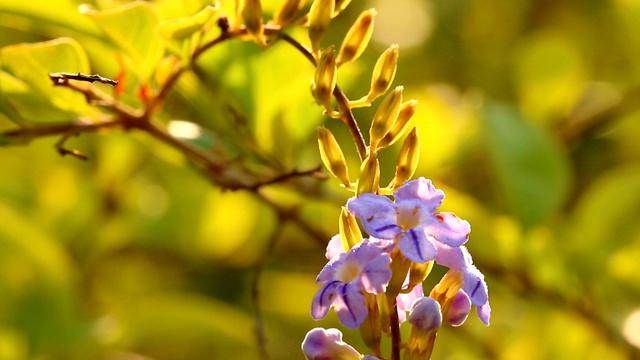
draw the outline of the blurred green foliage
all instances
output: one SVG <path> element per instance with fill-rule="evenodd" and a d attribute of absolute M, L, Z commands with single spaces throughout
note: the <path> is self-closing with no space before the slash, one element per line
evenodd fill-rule
<path fill-rule="evenodd" d="M 639 359 L 640 354 L 623 335 L 624 320 L 640 305 L 640 31 L 640 2 L 629 0 L 549 1 L 518 0 L 368 1 L 355 1 L 334 21 L 323 44 L 338 44 L 360 11 L 373 6 L 379 10 L 374 42 L 358 62 L 341 68 L 338 83 L 353 100 L 367 93 L 372 65 L 391 41 L 400 43 L 400 61 L 395 83 L 405 85 L 405 97 L 421 101 L 413 120 L 422 140 L 422 160 L 417 175 L 430 178 L 447 193 L 445 207 L 473 224 L 469 247 L 478 268 L 487 275 L 493 312 L 490 328 L 471 318 L 462 328 L 445 328 L 438 338 L 434 359 Z M 87 162 L 57 155 L 53 147 L 59 138 L 20 139 L 29 146 L 0 148 L 0 359 L 253 359 L 259 357 L 255 333 L 255 267 L 263 264 L 258 290 L 269 354 L 274 359 L 301 358 L 300 342 L 311 327 L 339 327 L 335 314 L 317 323 L 309 315 L 315 276 L 325 263 L 323 243 L 336 233 L 339 210 L 349 195 L 333 180 L 302 179 L 253 191 L 224 191 L 207 181 L 180 153 L 142 133 L 113 130 L 71 138 L 67 143 L 90 156 Z M 140 86 L 161 83 L 168 51 L 183 60 L 189 49 L 190 24 L 204 25 L 212 16 L 205 0 L 118 1 L 34 0 L 26 1 L 0 0 L 0 127 L 2 131 L 81 119 L 97 121 L 103 113 L 70 89 L 51 86 L 48 72 L 98 73 L 125 83 L 120 99 L 135 108 L 144 104 Z M 193 144 L 256 169 L 306 169 L 320 164 L 314 129 L 324 123 L 343 145 L 352 169 L 360 165 L 344 124 L 322 116 L 308 89 L 314 68 L 299 53 L 282 43 L 261 51 L 254 43 L 234 40 L 210 49 L 177 83 L 157 117 L 163 122 L 182 120 L 200 125 L 204 133 Z M 381 153 L 383 183 L 391 179 L 399 146 Z M 362 129 L 366 129 L 376 106 L 354 111 Z M 345 340 L 364 350 L 357 333 L 345 331 Z M 220 12 L 233 16 L 234 2 L 223 0 Z M 279 2 L 262 1 L 267 20 Z M 304 30 L 294 27 L 290 35 L 306 42 Z M 13 146 L 16 140 L 2 137 L 0 143 Z"/>

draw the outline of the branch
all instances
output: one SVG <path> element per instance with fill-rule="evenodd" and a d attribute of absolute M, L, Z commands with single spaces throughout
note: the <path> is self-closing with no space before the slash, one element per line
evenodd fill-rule
<path fill-rule="evenodd" d="M 114 86 L 118 85 L 118 81 L 103 77 L 97 74 L 92 75 L 88 75 L 80 73 L 75 73 L 60 72 L 58 73 L 50 73 L 49 75 L 50 79 L 54 82 L 54 85 L 61 85 L 67 83 L 68 80 L 75 80 L 87 82 L 91 83 L 98 82 Z"/>

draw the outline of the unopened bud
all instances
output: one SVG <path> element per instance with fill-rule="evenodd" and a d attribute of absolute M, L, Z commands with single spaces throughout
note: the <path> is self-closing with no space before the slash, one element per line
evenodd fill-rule
<path fill-rule="evenodd" d="M 464 283 L 463 273 L 461 271 L 450 269 L 443 277 L 437 285 L 431 290 L 430 296 L 438 300 L 442 305 L 446 301 L 451 301 L 456 294 L 462 287 Z"/>
<path fill-rule="evenodd" d="M 471 302 L 469 297 L 463 290 L 459 290 L 454 297 L 451 303 L 449 308 L 444 317 L 445 322 L 455 327 L 459 326 L 463 324 L 467 318 L 471 310 Z"/>
<path fill-rule="evenodd" d="M 260 45 L 264 44 L 263 34 L 263 30 L 262 9 L 260 0 L 240 0 L 240 14 L 242 18 L 244 24 L 247 30 L 254 38 Z"/>
<path fill-rule="evenodd" d="M 317 102 L 325 107 L 328 112 L 331 112 L 331 97 L 336 84 L 337 78 L 336 63 L 335 59 L 334 48 L 331 46 L 321 52 L 320 58 L 315 72 L 313 85 L 312 87 L 313 95 Z"/>
<path fill-rule="evenodd" d="M 375 153 L 371 152 L 364 161 L 361 166 L 360 173 L 356 186 L 356 196 L 357 196 L 363 193 L 376 193 L 378 189 L 379 185 L 380 169 L 379 162 Z"/>
<path fill-rule="evenodd" d="M 395 76 L 397 66 L 397 62 L 399 54 L 399 47 L 397 44 L 393 44 L 380 56 L 374 68 L 371 85 L 370 93 L 369 97 L 374 99 L 387 91 L 392 83 Z"/>
<path fill-rule="evenodd" d="M 368 348 L 379 354 L 381 337 L 382 333 L 380 321 L 380 313 L 378 307 L 377 296 L 369 293 L 364 293 L 367 310 L 367 316 L 360 326 L 359 328 L 361 337 Z"/>
<path fill-rule="evenodd" d="M 337 59 L 337 64 L 340 65 L 357 59 L 363 53 L 369 42 L 373 31 L 374 18 L 376 14 L 375 9 L 370 9 L 361 13 L 346 35 L 341 46 Z"/>
<path fill-rule="evenodd" d="M 283 27 L 289 24 L 295 20 L 297 14 L 299 13 L 305 2 L 305 0 L 285 0 L 281 5 L 276 11 L 274 15 L 274 24 Z"/>
<path fill-rule="evenodd" d="M 309 11 L 308 24 L 308 33 L 311 43 L 313 52 L 316 57 L 319 53 L 320 45 L 320 41 L 324 35 L 330 23 L 335 7 L 335 0 L 314 0 Z"/>
<path fill-rule="evenodd" d="M 402 86 L 398 86 L 381 102 L 373 118 L 370 129 L 370 146 L 375 151 L 378 147 L 379 142 L 387 133 L 397 119 L 402 101 L 403 88 Z"/>
<path fill-rule="evenodd" d="M 413 305 L 410 313 L 407 319 L 412 325 L 409 337 L 405 347 L 405 351 L 403 359 L 408 360 L 429 359 L 433 348 L 433 342 L 435 339 L 435 335 L 442 324 L 443 319 L 440 304 L 431 297 L 424 297 L 415 301 Z"/>
<path fill-rule="evenodd" d="M 419 161 L 420 149 L 420 145 L 419 138 L 417 134 L 417 128 L 414 127 L 405 140 L 401 149 L 397 163 L 394 181 L 394 188 L 398 188 L 400 186 L 406 181 L 412 177 L 416 170 Z"/>
<path fill-rule="evenodd" d="M 339 222 L 339 226 L 340 236 L 343 246 L 347 251 L 357 244 L 363 241 L 363 237 L 361 232 L 358 226 L 356 219 L 349 211 L 346 207 L 342 207 L 341 214 Z"/>
<path fill-rule="evenodd" d="M 423 298 L 416 300 L 413 305 L 407 320 L 416 328 L 422 332 L 426 332 L 438 329 L 442 324 L 442 317 L 440 304 L 431 297 L 423 297 Z"/>
<path fill-rule="evenodd" d="M 400 138 L 407 128 L 411 118 L 415 112 L 415 108 L 418 102 L 417 100 L 409 100 L 401 105 L 399 113 L 397 118 L 393 125 L 387 133 L 383 138 L 378 145 L 381 148 L 387 147 L 393 144 Z"/>
<path fill-rule="evenodd" d="M 340 180 L 346 187 L 350 186 L 350 181 L 348 177 L 348 171 L 345 159 L 342 151 L 338 143 L 332 133 L 327 129 L 321 126 L 318 130 L 318 140 L 321 158 L 324 164 L 331 173 L 334 176 Z"/>
<path fill-rule="evenodd" d="M 350 4 L 351 0 L 335 0 L 335 6 L 334 17 L 336 16 L 342 11 Z"/>

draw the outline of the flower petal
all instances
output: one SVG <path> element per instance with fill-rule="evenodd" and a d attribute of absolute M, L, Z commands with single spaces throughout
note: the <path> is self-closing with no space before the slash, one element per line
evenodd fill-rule
<path fill-rule="evenodd" d="M 406 312 L 410 311 L 412 303 L 420 298 L 424 297 L 423 287 L 421 283 L 417 284 L 419 285 L 414 286 L 410 293 L 402 293 L 397 296 L 397 306 L 399 318 L 399 322 L 402 323 L 406 320 Z M 406 285 L 409 279 L 408 275 L 405 283 Z"/>
<path fill-rule="evenodd" d="M 337 292 L 341 290 L 340 289 L 342 284 L 337 281 L 332 281 L 321 288 L 315 295 L 312 301 L 311 311 L 311 315 L 313 319 L 318 320 L 324 318 L 327 314 L 334 303 L 337 296 Z"/>
<path fill-rule="evenodd" d="M 476 311 L 479 318 L 485 325 L 489 326 L 490 324 L 491 308 L 489 304 L 489 302 L 488 302 L 483 305 L 479 307 L 476 308 Z"/>
<path fill-rule="evenodd" d="M 453 269 L 463 271 L 467 264 L 466 258 L 471 256 L 465 246 L 453 247 L 444 244 L 439 242 L 435 242 L 435 244 L 437 251 L 435 259 L 437 264 Z"/>
<path fill-rule="evenodd" d="M 446 212 L 442 212 L 440 213 L 436 213 L 425 222 L 425 231 L 437 240 L 450 246 L 458 246 L 462 245 L 468 241 L 470 232 L 470 224 L 466 221 L 461 219 L 452 213 Z"/>
<path fill-rule="evenodd" d="M 463 290 L 468 294 L 470 298 L 472 303 L 477 306 L 481 306 L 485 305 L 488 301 L 488 290 L 487 285 L 484 279 L 484 275 L 472 264 L 468 264 L 466 269 L 463 271 L 464 277 L 464 281 Z"/>
<path fill-rule="evenodd" d="M 365 319 L 368 312 L 365 302 L 364 296 L 357 286 L 353 286 L 350 284 L 346 284 L 340 288 L 341 291 L 338 295 L 334 303 L 334 309 L 341 323 L 345 326 L 352 329 L 357 329 Z"/>
<path fill-rule="evenodd" d="M 431 239 L 426 236 L 424 232 L 417 229 L 411 229 L 403 235 L 398 244 L 399 248 L 407 259 L 420 263 L 424 263 L 433 260 L 436 255 L 436 249 Z"/>
<path fill-rule="evenodd" d="M 390 256 L 386 253 L 381 253 L 375 258 L 368 261 L 364 267 L 360 277 L 365 291 L 375 294 L 383 293 L 391 278 L 392 273 L 389 267 L 391 260 Z"/>
<path fill-rule="evenodd" d="M 362 357 L 353 347 L 342 341 L 342 333 L 337 329 L 329 329 L 315 328 L 307 333 L 301 347 L 306 359 L 310 360 L 331 359 L 358 360 Z"/>
<path fill-rule="evenodd" d="M 430 213 L 434 213 L 437 207 L 441 205 L 444 198 L 445 197 L 444 192 L 434 187 L 431 181 L 423 177 L 407 182 L 394 193 L 394 197 L 397 203 L 399 200 L 420 199 Z"/>
<path fill-rule="evenodd" d="M 317 276 L 316 280 L 316 284 L 323 284 L 328 282 L 334 279 L 336 271 L 340 265 L 342 263 L 348 259 L 348 253 L 341 253 L 332 258 L 324 267 Z"/>
<path fill-rule="evenodd" d="M 371 236 L 382 239 L 393 239 L 399 235 L 402 230 L 396 225 L 396 216 L 395 205 L 388 197 L 367 193 L 365 193 L 356 198 L 351 198 L 347 203 L 347 208 L 353 215 L 359 218 L 362 225 L 367 233 Z"/>
<path fill-rule="evenodd" d="M 325 256 L 329 260 L 341 253 L 345 252 L 344 246 L 342 244 L 341 238 L 339 234 L 336 235 L 332 237 L 332 238 L 327 245 Z"/>

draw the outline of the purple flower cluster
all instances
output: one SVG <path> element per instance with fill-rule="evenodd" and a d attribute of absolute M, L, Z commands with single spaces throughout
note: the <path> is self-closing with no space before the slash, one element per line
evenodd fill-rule
<path fill-rule="evenodd" d="M 407 260 L 417 263 L 425 263 L 431 261 L 461 273 L 464 283 L 456 301 L 456 312 L 445 319 L 451 324 L 460 325 L 466 318 L 470 304 L 476 305 L 478 317 L 484 324 L 489 325 L 490 311 L 487 286 L 483 275 L 473 264 L 471 256 L 464 245 L 469 240 L 470 224 L 452 213 L 436 211 L 444 199 L 444 193 L 433 186 L 429 179 L 421 178 L 403 184 L 394 194 L 394 202 L 385 196 L 365 193 L 348 201 L 347 208 L 359 220 L 370 237 L 345 252 L 339 237 L 334 237 L 327 248 L 328 263 L 317 276 L 317 283 L 322 286 L 313 299 L 311 312 L 314 319 L 320 319 L 326 316 L 332 306 L 342 324 L 349 328 L 358 328 L 367 316 L 366 295 L 384 293 L 392 276 L 390 254 L 397 246 Z M 401 322 L 415 300 L 424 297 L 422 288 L 419 284 L 408 294 L 401 294 L 397 300 Z"/>

